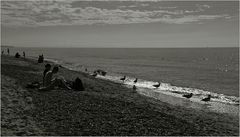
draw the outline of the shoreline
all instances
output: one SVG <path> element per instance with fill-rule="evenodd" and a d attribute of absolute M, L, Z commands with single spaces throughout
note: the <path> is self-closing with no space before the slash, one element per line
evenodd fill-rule
<path fill-rule="evenodd" d="M 67 80 L 72 80 L 78 76 L 83 81 L 86 91 L 74 92 L 76 91 L 56 90 L 42 93 L 38 91 L 25 88 L 26 83 L 36 80 L 41 80 L 44 64 L 38 64 L 34 59 L 16 59 L 12 56 L 1 56 L 2 84 L 2 91 L 11 89 L 11 87 L 3 88 L 6 81 L 4 78 L 6 76 L 17 81 L 14 85 L 15 85 L 24 89 L 22 93 L 33 99 L 34 108 L 31 108 L 31 114 L 24 114 L 31 116 L 36 124 L 42 132 L 42 133 L 33 132 L 37 135 L 230 135 L 228 136 L 239 135 L 238 126 L 239 117 L 233 117 L 228 115 L 185 108 L 178 106 L 174 106 L 167 103 L 132 92 L 132 90 L 113 82 L 94 78 L 85 73 L 69 70 L 65 68 L 60 68 L 60 74 L 64 76 Z M 12 135 L 7 132 L 3 131 L 1 135 Z M 27 131 L 25 135 L 30 135 Z M 6 118 L 2 117 L 3 122 Z M 6 111 L 3 109 L 2 114 Z M 5 127 L 9 127 L 7 123 Z M 215 123 L 213 125 L 209 123 Z"/>
<path fill-rule="evenodd" d="M 78 58 L 77 55 L 72 56 L 74 60 L 68 55 L 64 55 L 67 59 L 61 59 L 61 56 L 55 55 L 53 51 L 46 49 L 42 49 L 38 51 L 46 54 L 46 56 L 50 57 L 54 60 L 60 61 L 58 63 L 65 65 L 69 68 L 79 71 L 85 72 L 82 67 L 87 67 L 88 69 L 93 71 L 98 68 L 107 71 L 115 76 L 121 75 L 127 75 L 131 77 L 137 77 L 146 81 L 151 81 L 156 82 L 160 81 L 170 85 L 170 89 L 171 88 L 176 86 L 180 88 L 186 88 L 184 87 L 190 88 L 212 92 L 212 93 L 223 94 L 227 96 L 233 96 L 239 98 L 239 93 L 237 78 L 238 80 L 238 68 L 236 71 L 234 68 L 230 67 L 231 70 L 225 72 L 225 68 L 224 65 L 230 63 L 225 61 L 225 62 L 215 64 L 210 60 L 214 61 L 219 61 L 207 54 L 205 58 L 209 58 L 209 60 L 202 60 L 205 56 L 199 56 L 198 50 L 195 57 L 195 55 L 189 60 L 187 60 L 188 63 L 183 66 L 180 65 L 185 62 L 184 61 L 181 63 L 175 62 L 179 68 L 178 70 L 173 67 L 168 68 L 168 64 L 176 59 L 168 59 L 166 55 L 164 54 L 166 57 L 163 61 L 159 61 L 159 64 L 162 64 L 158 73 L 144 73 L 146 74 L 135 73 L 133 69 L 139 69 L 133 66 L 128 69 L 121 69 L 121 66 L 119 66 L 119 71 L 116 67 L 111 70 L 111 64 L 115 64 L 110 62 L 110 67 L 103 65 L 102 67 L 101 64 L 106 64 L 103 62 L 101 62 L 101 58 L 99 64 L 90 59 L 90 64 L 84 61 L 89 59 L 87 58 L 84 53 L 94 53 L 89 50 L 83 51 L 79 50 L 78 52 L 83 55 L 84 59 Z M 35 51 L 31 48 L 21 49 L 23 48 L 13 48 L 12 51 L 16 51 L 21 50 L 27 51 L 28 55 L 35 56 Z M 200 67 L 206 63 L 212 67 L 198 69 Z M 61 50 L 61 48 L 56 49 L 60 54 L 64 54 L 65 50 Z M 69 50 L 66 49 L 67 52 L 72 52 L 76 55 L 75 50 L 70 48 Z M 224 50 L 217 50 L 218 56 Z M 100 50 L 100 55 L 104 56 L 104 58 L 108 57 L 101 53 L 102 51 Z M 136 54 L 132 50 L 127 54 Z M 175 51 L 168 50 L 169 54 Z M 185 68 L 184 66 L 188 66 L 189 65 L 195 67 L 189 67 Z M 208 50 L 200 52 L 200 53 L 208 52 Z M 98 53 L 98 50 L 92 50 L 97 53 Z M 186 51 L 180 51 L 181 54 L 185 52 Z M 193 73 L 196 77 L 191 77 Z M 168 70 L 163 71 L 160 69 L 166 69 Z M 231 53 L 234 50 L 230 48 Z M 233 58 L 234 63 L 237 60 Z M 115 57 L 119 58 L 120 54 Z M 199 66 L 197 62 L 201 63 Z M 215 51 L 211 51 L 211 52 L 215 53 Z M 92 54 L 90 57 L 94 57 Z M 181 71 L 182 68 L 185 71 Z M 91 65 L 92 63 L 96 66 Z M 208 64 L 213 63 L 214 65 Z M 155 75 L 160 75 L 156 77 Z M 152 69 L 150 70 L 157 71 Z M 236 54 L 234 51 L 234 55 Z M 210 76 L 208 79 L 208 75 Z M 81 63 L 80 65 L 79 60 Z M 130 72 L 133 71 L 134 73 Z M 161 56 L 158 57 L 161 58 Z M 98 60 L 98 58 L 95 59 Z M 174 76 L 177 75 L 177 77 Z"/>

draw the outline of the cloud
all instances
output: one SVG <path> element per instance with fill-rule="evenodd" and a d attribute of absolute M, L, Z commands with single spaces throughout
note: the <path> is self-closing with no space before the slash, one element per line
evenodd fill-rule
<path fill-rule="evenodd" d="M 113 9 L 98 8 L 93 5 L 88 5 L 84 7 L 72 7 L 71 3 L 74 1 L 62 1 L 30 1 L 26 2 L 22 1 L 4 1 L 1 3 L 2 13 L 2 24 L 6 26 L 31 26 L 35 27 L 40 26 L 46 26 L 69 25 L 80 25 L 103 24 L 123 24 L 142 23 L 163 22 L 161 23 L 178 24 L 193 23 L 197 22 L 199 23 L 202 21 L 220 19 L 220 18 L 225 19 L 231 18 L 227 14 L 213 15 L 202 14 L 198 15 L 192 13 L 204 12 L 207 9 L 211 8 L 211 6 L 205 4 L 203 5 L 196 4 L 196 10 L 177 9 L 177 6 L 170 6 L 160 7 L 154 10 L 150 9 L 143 10 L 131 9 L 131 7 L 149 7 L 149 3 L 137 3 L 133 5 L 126 6 L 121 5 L 117 7 L 124 7 L 124 9 L 119 8 Z"/>

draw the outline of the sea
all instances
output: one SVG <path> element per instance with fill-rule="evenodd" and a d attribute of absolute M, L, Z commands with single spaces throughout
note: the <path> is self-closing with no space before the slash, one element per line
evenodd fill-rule
<path fill-rule="evenodd" d="M 122 84 L 127 87 L 132 88 L 134 84 L 137 88 L 137 92 L 143 95 L 155 98 L 171 104 L 204 109 L 208 109 L 224 113 L 239 114 L 239 48 L 158 48 L 24 48 L 10 47 L 10 54 L 14 55 L 18 51 L 21 55 L 24 50 L 27 56 L 25 57 L 36 58 L 43 53 L 45 59 L 49 60 L 68 68 L 72 70 L 80 71 L 91 74 L 95 70 L 100 69 L 107 72 L 106 76 L 102 76 L 98 75 L 96 78 L 104 79 L 116 82 Z M 183 94 L 187 94 L 189 93 L 193 93 L 193 97 L 189 99 L 182 97 Z M 200 101 L 209 95 L 211 95 L 211 101 L 207 102 Z M 153 85 L 159 82 L 161 87 L 155 88 Z M 126 75 L 126 79 L 124 82 L 119 79 Z M 135 78 L 138 78 L 137 83 L 134 83 Z"/>

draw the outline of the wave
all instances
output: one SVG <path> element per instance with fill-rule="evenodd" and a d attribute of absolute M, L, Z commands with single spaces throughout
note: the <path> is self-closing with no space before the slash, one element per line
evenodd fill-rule
<path fill-rule="evenodd" d="M 132 82 L 136 79 L 128 76 L 124 82 L 127 87 L 131 87 L 134 85 L 138 88 L 148 89 L 150 93 L 151 92 L 156 92 L 167 93 L 165 94 L 171 93 L 171 95 L 176 96 L 182 95 L 188 93 L 193 93 L 194 97 L 199 99 L 200 100 L 208 96 L 209 95 L 211 95 L 211 100 L 217 102 L 229 104 L 234 105 L 239 105 L 239 97 L 232 96 L 228 96 L 223 94 L 216 93 L 200 89 L 194 88 L 190 88 L 184 87 L 174 86 L 169 83 L 161 83 L 159 88 L 156 88 L 152 85 L 157 84 L 157 82 L 140 79 L 139 78 L 137 83 Z M 113 76 L 109 75 L 103 76 L 98 75 L 97 77 L 99 78 L 108 80 L 113 81 L 117 83 L 123 83 L 120 79 L 122 77 L 120 76 Z"/>

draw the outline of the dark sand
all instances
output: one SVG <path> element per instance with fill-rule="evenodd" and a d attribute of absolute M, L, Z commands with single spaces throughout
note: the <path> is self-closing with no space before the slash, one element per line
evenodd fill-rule
<path fill-rule="evenodd" d="M 64 68 L 60 68 L 60 74 L 64 76 L 67 80 L 72 80 L 78 76 L 82 79 L 87 91 L 83 91 L 61 90 L 61 89 L 45 92 L 40 92 L 34 89 L 25 89 L 26 84 L 33 81 L 41 81 L 44 64 L 36 64 L 37 60 L 23 59 L 16 59 L 11 56 L 1 56 L 1 135 L 5 136 L 14 135 L 70 135 L 74 136 L 79 135 L 116 135 L 120 136 L 124 135 L 171 136 L 182 136 L 186 135 L 197 136 L 204 136 L 213 135 L 218 136 L 222 135 L 229 136 L 239 136 L 239 118 L 225 114 L 219 114 L 211 112 L 197 110 L 178 107 L 150 98 L 140 95 L 121 85 L 108 81 L 93 78 L 87 74 L 80 72 L 71 71 Z"/>

